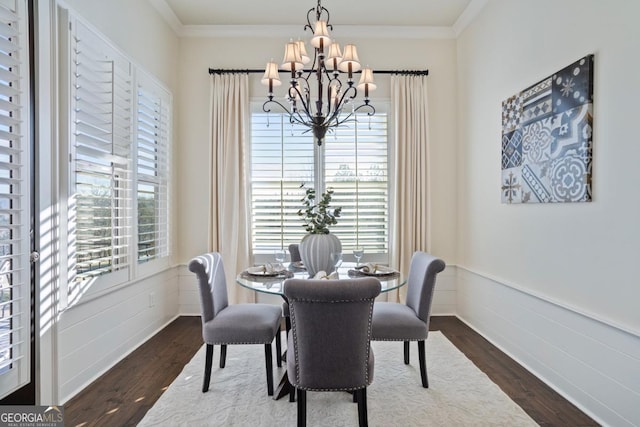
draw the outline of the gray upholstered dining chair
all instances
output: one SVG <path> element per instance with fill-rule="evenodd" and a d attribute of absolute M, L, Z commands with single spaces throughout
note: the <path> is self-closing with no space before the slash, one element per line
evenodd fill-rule
<path fill-rule="evenodd" d="M 296 262 L 301 261 L 301 258 L 299 250 L 299 244 L 289 244 L 288 248 L 290 255 L 290 262 Z"/>
<path fill-rule="evenodd" d="M 196 274 L 198 282 L 202 315 L 202 331 L 203 339 L 206 345 L 206 354 L 204 380 L 202 389 L 203 393 L 209 390 L 214 345 L 221 345 L 220 368 L 225 368 L 227 344 L 264 344 L 268 395 L 273 395 L 273 375 L 271 343 L 276 339 L 277 366 L 281 366 L 281 357 L 280 328 L 281 310 L 279 306 L 266 304 L 228 304 L 227 287 L 222 259 L 220 253 L 212 252 L 193 258 L 189 264 L 189 270 Z"/>
<path fill-rule="evenodd" d="M 417 251 L 412 256 L 407 284 L 406 304 L 383 302 L 376 302 L 374 306 L 372 340 L 377 341 L 404 341 L 404 363 L 409 365 L 409 342 L 414 340 L 418 342 L 419 361 L 422 385 L 424 388 L 428 388 L 428 379 L 426 367 L 425 342 L 428 336 L 430 315 L 434 289 L 436 282 L 436 275 L 445 269 L 444 261 L 424 252 Z"/>
<path fill-rule="evenodd" d="M 371 330 L 371 321 L 374 299 L 380 294 L 381 284 L 375 277 L 364 278 L 337 280 L 289 279 L 284 282 L 284 295 L 289 302 L 292 329 L 288 339 L 287 364 L 287 373 L 289 381 L 297 391 L 298 399 L 298 426 L 306 426 L 306 391 L 352 391 L 358 404 L 359 425 L 367 426 L 367 411 L 366 388 L 373 381 L 374 359 L 373 352 L 370 346 Z"/>

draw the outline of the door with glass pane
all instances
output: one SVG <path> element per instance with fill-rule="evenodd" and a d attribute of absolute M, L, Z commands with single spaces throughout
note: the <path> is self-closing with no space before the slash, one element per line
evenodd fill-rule
<path fill-rule="evenodd" d="M 31 199 L 30 176 L 31 170 L 30 143 L 30 79 L 28 41 L 27 0 L 0 0 L 0 398 L 5 398 L 32 381 L 31 309 L 32 305 L 30 263 L 30 223 Z"/>

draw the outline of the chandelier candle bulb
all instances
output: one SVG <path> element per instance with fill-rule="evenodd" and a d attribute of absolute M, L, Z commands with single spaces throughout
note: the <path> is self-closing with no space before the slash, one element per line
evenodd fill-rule
<path fill-rule="evenodd" d="M 273 96 L 273 86 L 280 86 L 281 82 L 279 78 L 278 68 L 278 64 L 272 61 L 267 63 L 265 70 L 265 73 L 261 81 L 261 83 L 269 87 L 269 96 L 272 100 Z"/>
<path fill-rule="evenodd" d="M 291 41 L 286 44 L 282 67 L 284 69 L 292 72 L 292 78 L 295 78 L 295 71 L 302 69 L 304 64 L 299 50 L 298 43 Z"/>
<path fill-rule="evenodd" d="M 308 55 L 304 41 L 303 41 L 299 39 L 296 43 L 298 47 L 298 50 L 300 55 L 301 61 L 303 64 L 307 64 L 310 62 L 310 58 Z"/>
<path fill-rule="evenodd" d="M 360 80 L 358 84 L 358 90 L 364 90 L 365 94 L 364 95 L 365 102 L 368 102 L 369 98 L 369 91 L 375 90 L 377 86 L 374 83 L 373 75 L 373 71 L 369 68 L 364 68 L 362 71 Z"/>
<path fill-rule="evenodd" d="M 360 64 L 357 52 L 357 47 L 353 44 L 347 44 L 344 48 L 341 64 L 340 62 L 339 66 L 339 70 L 344 72 L 348 72 L 348 76 L 350 81 L 352 80 L 352 73 L 359 71 L 361 67 Z"/>
<path fill-rule="evenodd" d="M 328 28 L 327 21 L 322 20 L 318 20 L 315 25 L 315 28 L 313 32 L 314 36 L 311 40 L 311 44 L 322 52 L 323 46 L 327 47 L 331 44 L 331 40 Z"/>
<path fill-rule="evenodd" d="M 334 40 L 329 47 L 329 51 L 326 59 L 331 65 L 335 76 L 339 75 L 338 66 L 342 59 L 342 54 L 340 49 L 340 45 L 336 42 Z"/>

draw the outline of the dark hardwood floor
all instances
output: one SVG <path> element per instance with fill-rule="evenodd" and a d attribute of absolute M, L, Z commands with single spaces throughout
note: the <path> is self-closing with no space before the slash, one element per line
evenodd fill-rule
<path fill-rule="evenodd" d="M 198 350 L 202 344 L 200 317 L 180 317 L 94 382 L 64 406 L 66 426 L 135 426 Z M 431 330 L 439 330 L 541 426 L 598 426 L 595 422 L 455 317 L 435 317 L 431 319 Z"/>

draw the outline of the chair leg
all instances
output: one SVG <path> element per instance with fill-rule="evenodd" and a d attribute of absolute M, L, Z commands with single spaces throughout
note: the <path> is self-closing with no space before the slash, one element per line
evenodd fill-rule
<path fill-rule="evenodd" d="M 275 339 L 276 343 L 276 359 L 277 367 L 282 367 L 281 346 L 281 329 L 279 325 L 276 335 Z"/>
<path fill-rule="evenodd" d="M 289 316 L 285 317 L 285 322 L 286 334 L 288 340 L 290 329 L 291 331 L 291 321 Z"/>
<path fill-rule="evenodd" d="M 297 400 L 298 398 L 297 407 L 297 427 L 306 427 L 306 390 L 297 389 Z"/>
<path fill-rule="evenodd" d="M 425 346 L 425 341 L 421 339 L 418 343 L 420 369 L 422 384 L 423 388 L 428 388 L 428 380 L 426 367 Z"/>
<path fill-rule="evenodd" d="M 268 395 L 271 396 L 273 395 L 273 379 L 272 358 L 272 354 L 271 343 L 265 345 L 265 362 L 267 378 Z"/>
<path fill-rule="evenodd" d="M 358 407 L 359 427 L 368 427 L 367 405 L 366 388 L 362 388 L 362 389 L 355 391 L 358 396 Z"/>
<path fill-rule="evenodd" d="M 410 362 L 409 342 L 409 341 L 404 341 L 404 362 L 407 366 Z"/>
<path fill-rule="evenodd" d="M 214 346 L 210 344 L 206 344 L 205 368 L 203 385 L 202 390 L 203 393 L 208 391 L 210 382 L 211 375 L 212 365 L 213 354 Z"/>
<path fill-rule="evenodd" d="M 291 402 L 295 402 L 295 399 L 296 389 L 293 385 L 289 384 L 290 389 L 289 390 L 289 401 Z"/>
<path fill-rule="evenodd" d="M 220 361 L 219 364 L 220 368 L 224 368 L 226 364 L 226 360 L 227 346 L 226 344 L 222 344 L 221 347 Z"/>

